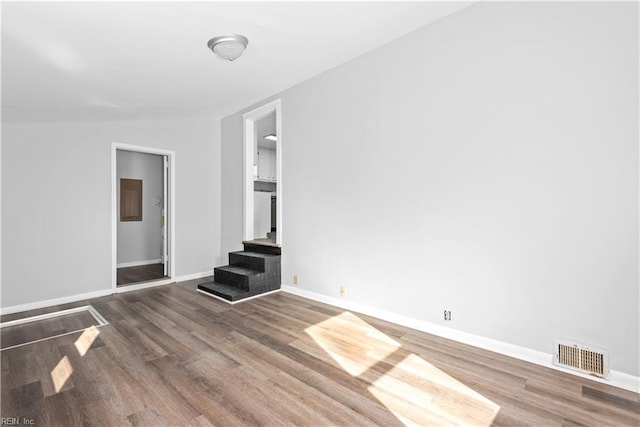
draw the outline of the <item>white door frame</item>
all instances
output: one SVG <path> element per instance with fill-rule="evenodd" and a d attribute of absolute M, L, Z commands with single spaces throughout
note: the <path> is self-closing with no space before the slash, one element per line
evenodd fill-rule
<path fill-rule="evenodd" d="M 276 133 L 277 137 L 276 148 L 276 244 L 281 247 L 283 234 L 282 225 L 282 144 L 283 138 L 281 128 L 281 100 L 277 99 L 248 112 L 243 115 L 244 142 L 243 147 L 244 165 L 243 169 L 244 175 L 244 181 L 243 228 L 243 240 L 254 240 L 254 170 L 253 166 L 254 142 L 257 137 L 255 126 L 255 122 L 274 112 L 276 113 Z"/>
<path fill-rule="evenodd" d="M 162 156 L 163 164 L 163 169 L 162 178 L 163 182 L 162 219 L 162 254 L 163 274 L 169 278 L 169 266 L 170 266 L 168 253 L 170 236 L 168 232 L 168 226 L 167 222 L 169 205 L 169 156 Z"/>
<path fill-rule="evenodd" d="M 169 150 L 159 149 L 116 142 L 112 142 L 111 147 L 111 197 L 112 225 L 111 229 L 112 239 L 111 280 L 113 293 L 125 292 L 158 285 L 172 283 L 174 274 L 176 270 L 175 243 L 175 152 Z M 169 245 L 168 249 L 169 255 L 169 267 L 167 273 L 168 278 L 138 285 L 132 285 L 121 288 L 117 288 L 117 229 L 119 209 L 119 203 L 117 199 L 117 170 L 116 166 L 117 156 L 116 157 L 117 150 L 129 151 L 167 156 L 168 162 L 168 217 L 168 236 Z"/>

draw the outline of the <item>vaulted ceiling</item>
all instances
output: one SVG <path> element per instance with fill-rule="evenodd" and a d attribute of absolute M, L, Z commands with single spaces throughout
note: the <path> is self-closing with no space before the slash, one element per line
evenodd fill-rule
<path fill-rule="evenodd" d="M 233 112 L 303 81 L 467 6 L 468 2 L 118 2 L 3 2 L 2 10 L 2 122 L 125 120 L 197 116 L 219 117 Z M 215 56 L 205 45 L 211 37 L 239 32 L 249 38 L 249 44 L 243 56 L 233 62 L 226 62 Z"/>

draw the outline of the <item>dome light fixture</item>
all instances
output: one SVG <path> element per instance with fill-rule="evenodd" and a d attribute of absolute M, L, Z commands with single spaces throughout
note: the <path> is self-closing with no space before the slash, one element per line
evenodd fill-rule
<path fill-rule="evenodd" d="M 248 39 L 242 35 L 235 34 L 231 35 L 215 37 L 209 40 L 207 44 L 210 49 L 221 58 L 229 61 L 233 61 L 242 55 L 248 43 Z"/>

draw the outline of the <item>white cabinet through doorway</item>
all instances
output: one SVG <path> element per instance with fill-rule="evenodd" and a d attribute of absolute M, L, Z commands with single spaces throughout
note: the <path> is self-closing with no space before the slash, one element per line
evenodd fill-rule
<path fill-rule="evenodd" d="M 276 154 L 275 150 L 264 148 L 258 148 L 258 179 L 262 180 L 275 181 L 276 179 Z"/>

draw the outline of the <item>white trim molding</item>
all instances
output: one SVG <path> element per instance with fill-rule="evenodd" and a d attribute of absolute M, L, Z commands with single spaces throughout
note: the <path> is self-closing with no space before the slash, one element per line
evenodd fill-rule
<path fill-rule="evenodd" d="M 233 305 L 254 299 L 255 299 L 276 293 L 281 292 L 281 289 L 278 289 L 260 294 L 245 298 L 235 301 L 230 301 L 208 292 L 203 291 L 199 289 L 195 289 L 200 293 L 209 297 L 219 300 L 228 304 Z"/>
<path fill-rule="evenodd" d="M 281 120 L 281 100 L 277 99 L 243 114 L 243 155 L 244 159 L 243 164 L 243 194 L 244 198 L 243 211 L 243 240 L 254 240 L 254 189 L 253 147 L 256 136 L 255 122 L 273 112 L 276 112 L 276 133 L 277 137 L 276 146 L 276 192 L 277 196 L 276 201 L 276 243 L 279 247 L 282 243 L 282 228 L 283 224 L 282 219 L 282 148 L 283 140 Z"/>
<path fill-rule="evenodd" d="M 589 380 L 609 385 L 638 393 L 640 392 L 640 377 L 617 371 L 611 371 L 609 380 L 599 378 L 566 369 L 553 365 L 553 355 L 524 347 L 495 340 L 465 332 L 405 316 L 342 299 L 327 296 L 317 293 L 304 290 L 296 286 L 282 285 L 282 291 L 306 298 L 370 316 L 403 326 L 469 345 L 498 353 L 521 360 L 545 367 L 581 377 Z"/>
<path fill-rule="evenodd" d="M 136 284 L 126 285 L 119 285 L 116 289 L 114 293 L 117 294 L 129 292 L 159 286 L 175 283 L 175 280 L 171 278 L 163 279 L 149 281 Z"/>
<path fill-rule="evenodd" d="M 92 292 L 45 300 L 0 308 L 0 315 L 10 314 L 22 312 L 30 310 L 43 308 L 86 300 L 140 289 L 144 289 L 167 284 L 192 280 L 213 276 L 213 270 L 180 276 L 170 279 L 159 280 L 135 285 L 120 287 L 115 292 L 110 288 Z"/>
<path fill-rule="evenodd" d="M 52 306 L 59 305 L 106 296 L 112 294 L 111 289 L 102 289 L 104 290 L 95 291 L 87 293 L 79 294 L 58 298 L 11 306 L 0 309 L 0 315 L 11 314 L 36 309 L 44 308 Z"/>
<path fill-rule="evenodd" d="M 147 260 L 135 261 L 131 262 L 117 263 L 117 268 L 123 268 L 139 266 L 149 265 L 162 263 L 162 259 L 158 257 L 158 259 Z"/>
<path fill-rule="evenodd" d="M 182 282 L 192 280 L 194 280 L 211 276 L 215 275 L 212 268 L 211 270 L 203 272 L 190 274 L 186 275 L 178 276 L 175 279 L 176 282 Z"/>
<path fill-rule="evenodd" d="M 85 311 L 89 312 L 92 316 L 97 321 L 99 326 L 105 325 L 109 323 L 97 312 L 93 306 L 89 305 L 77 307 L 68 309 L 55 311 L 54 312 L 42 314 L 0 323 L 0 329 L 21 324 L 49 319 L 66 315 L 78 313 Z"/>
<path fill-rule="evenodd" d="M 213 275 L 212 270 L 207 272 L 203 272 L 171 278 L 157 280 L 136 284 L 122 286 L 118 286 L 115 293 L 124 293 L 137 290 L 150 288 L 165 285 L 208 277 Z"/>
<path fill-rule="evenodd" d="M 109 324 L 99 312 L 92 305 L 86 305 L 69 309 L 54 311 L 54 312 L 18 319 L 11 321 L 0 323 L 0 329 L 7 327 L 14 326 L 26 323 L 35 322 L 78 313 L 85 311 L 89 312 L 94 319 L 99 324 L 75 330 L 61 333 L 14 345 L 0 349 L 0 351 L 3 351 L 43 341 L 77 333 L 78 332 L 85 331 L 94 327 L 101 327 Z"/>

